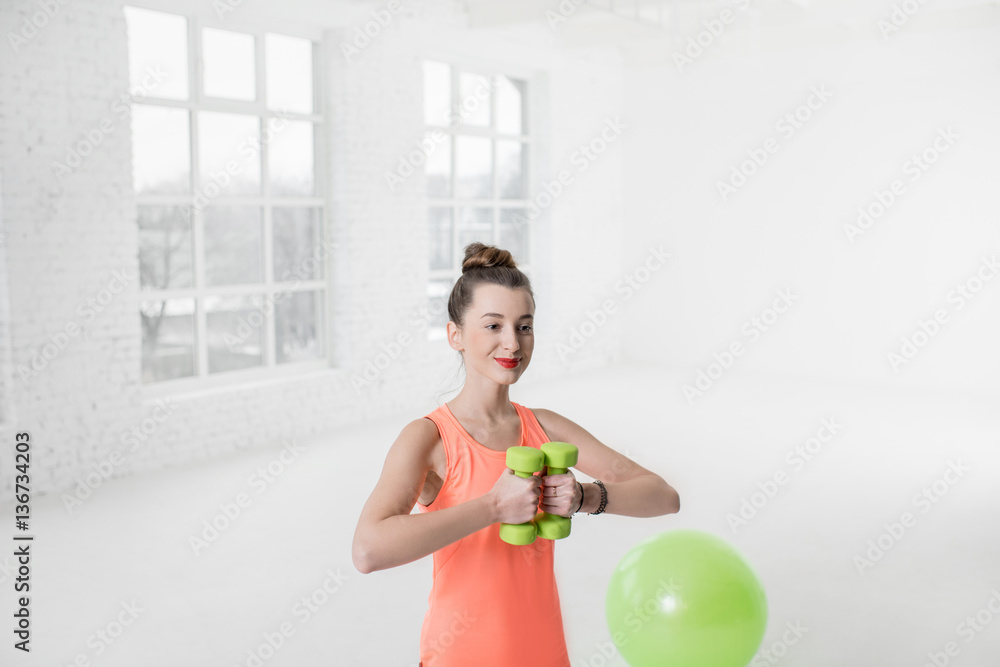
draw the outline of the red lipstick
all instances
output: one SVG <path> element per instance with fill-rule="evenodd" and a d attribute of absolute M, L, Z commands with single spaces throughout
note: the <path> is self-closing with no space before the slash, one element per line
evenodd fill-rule
<path fill-rule="evenodd" d="M 519 363 L 521 359 L 515 359 L 495 358 L 497 362 L 505 368 L 510 369 L 516 367 Z"/>

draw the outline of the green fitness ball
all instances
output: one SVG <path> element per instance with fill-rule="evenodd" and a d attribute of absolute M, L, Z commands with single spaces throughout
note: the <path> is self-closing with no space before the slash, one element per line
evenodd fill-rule
<path fill-rule="evenodd" d="M 674 530 L 651 537 L 634 546 L 621 560 L 612 574 L 606 596 L 606 617 L 611 636 L 625 660 L 633 667 L 673 665 L 685 667 L 745 667 L 759 648 L 766 628 L 767 604 L 765 593 L 756 575 L 741 555 L 722 538 L 695 530 Z"/>

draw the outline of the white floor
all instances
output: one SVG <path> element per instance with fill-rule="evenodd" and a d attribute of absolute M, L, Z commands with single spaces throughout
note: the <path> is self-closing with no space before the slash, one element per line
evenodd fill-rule
<path fill-rule="evenodd" d="M 964 667 L 996 667 L 1000 649 L 1000 615 L 987 608 L 1000 609 L 1000 507 L 996 493 L 1000 460 L 1000 403 L 997 396 L 951 397 L 728 375 L 691 407 L 679 393 L 690 374 L 620 366 L 559 382 L 518 383 L 510 397 L 529 407 L 549 407 L 580 423 L 603 441 L 663 475 L 681 491 L 682 513 L 668 517 L 637 519 L 609 515 L 577 518 L 573 536 L 557 548 L 557 570 L 573 667 L 626 664 L 618 655 L 605 659 L 609 637 L 604 618 L 604 591 L 615 564 L 638 540 L 661 531 L 687 526 L 719 534 L 740 549 L 754 566 L 767 590 L 771 614 L 762 650 L 773 646 L 783 657 L 773 664 L 819 667 L 920 667 L 954 641 L 948 664 Z M 352 428 L 308 443 L 273 482 L 262 487 L 250 476 L 279 457 L 279 449 L 107 482 L 71 516 L 56 495 L 34 499 L 33 652 L 14 657 L 8 628 L 3 665 L 186 666 L 416 666 L 420 625 L 431 578 L 431 557 L 393 570 L 361 575 L 351 565 L 350 544 L 358 513 L 379 474 L 386 449 L 406 422 L 431 410 Z M 734 534 L 725 517 L 780 469 L 791 475 L 753 520 Z M 241 493 L 253 500 L 229 526 L 196 556 L 188 540 Z M 860 574 L 853 560 L 908 510 L 916 518 L 879 561 Z M 839 433 L 797 472 L 785 459 L 786 452 L 814 435 L 825 417 L 843 425 Z M 912 498 L 959 462 L 968 468 L 926 512 Z M 0 556 L 4 617 L 11 626 L 11 555 Z M 789 622 L 806 629 L 793 645 L 780 644 Z M 311 612 L 300 601 L 311 595 L 316 601 Z M 98 631 L 115 635 L 110 645 L 99 639 Z M 965 619 L 979 615 L 975 631 Z M 271 652 L 264 636 L 281 646 Z"/>

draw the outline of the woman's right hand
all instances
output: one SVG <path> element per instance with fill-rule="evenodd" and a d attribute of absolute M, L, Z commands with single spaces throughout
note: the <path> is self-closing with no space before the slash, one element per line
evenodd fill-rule
<path fill-rule="evenodd" d="M 523 478 L 516 475 L 512 469 L 506 468 L 489 492 L 492 497 L 495 510 L 496 522 L 512 524 L 519 524 L 528 522 L 536 517 L 541 492 L 542 480 L 540 476 L 534 475 L 528 478 Z"/>

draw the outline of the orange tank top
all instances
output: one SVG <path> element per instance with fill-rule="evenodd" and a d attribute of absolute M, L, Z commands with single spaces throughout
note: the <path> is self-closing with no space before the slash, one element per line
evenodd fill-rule
<path fill-rule="evenodd" d="M 493 524 L 433 553 L 433 581 L 420 636 L 420 667 L 570 667 L 553 564 L 554 541 L 538 538 L 532 545 L 514 546 L 500 540 L 498 524 Z M 452 414 L 446 403 L 426 416 L 437 424 L 447 458 L 447 472 L 440 490 L 429 507 L 416 503 L 420 512 L 434 511 L 453 506 L 489 492 L 505 468 L 506 452 L 493 450 L 475 441 Z M 549 439 L 530 410 L 513 402 L 521 421 L 520 445 L 538 448 Z"/>

